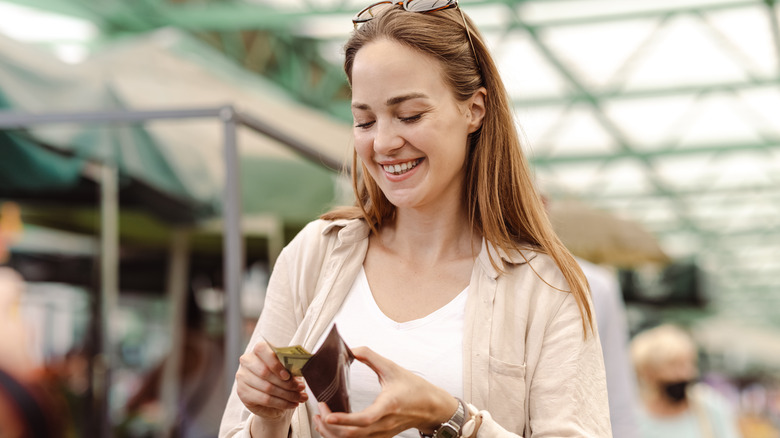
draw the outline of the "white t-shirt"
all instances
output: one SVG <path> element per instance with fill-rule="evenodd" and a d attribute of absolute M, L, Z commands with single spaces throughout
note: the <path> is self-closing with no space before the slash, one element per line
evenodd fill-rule
<path fill-rule="evenodd" d="M 447 391 L 455 397 L 463 398 L 463 328 L 468 287 L 447 304 L 425 317 L 411 321 L 399 323 L 386 316 L 377 305 L 371 292 L 364 269 L 361 269 L 340 309 L 331 324 L 335 323 L 341 336 L 349 347 L 367 346 L 374 351 Z M 381 391 L 377 376 L 367 365 L 355 360 L 351 366 L 350 375 L 350 402 L 352 412 L 358 412 L 370 405 Z M 308 409 L 315 414 L 319 412 L 313 395 L 309 393 Z M 397 436 L 405 438 L 419 438 L 418 432 L 413 428 Z M 329 326 L 316 344 L 315 352 L 330 330 Z M 319 437 L 312 423 L 312 433 L 314 437 Z"/>

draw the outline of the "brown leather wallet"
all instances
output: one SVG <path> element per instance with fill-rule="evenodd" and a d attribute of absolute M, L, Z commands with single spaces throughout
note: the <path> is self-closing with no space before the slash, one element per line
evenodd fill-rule
<path fill-rule="evenodd" d="M 321 402 L 325 402 L 332 412 L 351 412 L 348 393 L 349 389 L 349 377 L 350 365 L 354 359 L 353 354 L 339 334 L 335 324 L 323 343 L 301 369 L 302 374 L 317 400 Z"/>

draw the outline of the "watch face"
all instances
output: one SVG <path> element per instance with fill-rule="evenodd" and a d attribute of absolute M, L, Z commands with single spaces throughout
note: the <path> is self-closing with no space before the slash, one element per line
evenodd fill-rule
<path fill-rule="evenodd" d="M 436 438 L 458 438 L 459 434 L 451 425 L 445 423 L 437 432 Z"/>

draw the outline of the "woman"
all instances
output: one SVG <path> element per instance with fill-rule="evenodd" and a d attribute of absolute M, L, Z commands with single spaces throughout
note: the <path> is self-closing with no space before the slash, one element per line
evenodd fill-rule
<path fill-rule="evenodd" d="M 367 8 L 355 17 L 356 29 L 346 46 L 345 70 L 352 87 L 355 148 L 352 168 L 357 207 L 334 210 L 306 227 L 279 256 L 269 286 L 265 307 L 236 377 L 236 384 L 223 418 L 220 436 L 292 437 L 418 437 L 610 436 L 604 371 L 598 337 L 593 327 L 587 288 L 582 272 L 551 230 L 522 153 L 502 81 L 480 35 L 453 2 L 408 2 Z M 287 374 L 265 341 L 279 346 L 299 344 L 313 352 L 334 323 L 358 360 L 352 365 L 350 393 L 353 413 L 332 413 L 307 394 L 304 382 Z"/>

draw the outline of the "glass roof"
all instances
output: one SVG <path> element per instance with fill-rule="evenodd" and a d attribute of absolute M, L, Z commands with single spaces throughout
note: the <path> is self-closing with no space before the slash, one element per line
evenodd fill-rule
<path fill-rule="evenodd" d="M 780 70 L 779 8 L 762 1 L 621 1 L 617 0 L 527 1 L 461 1 L 462 8 L 476 21 L 497 58 L 506 85 L 514 102 L 518 124 L 527 139 L 525 149 L 532 159 L 540 187 L 553 199 L 575 199 L 641 223 L 657 237 L 665 251 L 675 259 L 695 259 L 707 273 L 713 306 L 720 316 L 780 322 Z M 302 19 L 293 32 L 318 39 L 324 58 L 338 65 L 341 46 L 329 42 L 344 41 L 350 30 L 348 10 L 358 10 L 365 2 L 292 1 L 258 1 L 279 11 L 321 9 L 321 14 Z"/>
<path fill-rule="evenodd" d="M 552 199 L 575 199 L 642 224 L 657 237 L 665 251 L 675 259 L 694 258 L 707 273 L 717 315 L 780 325 L 780 30 L 780 7 L 773 1 L 751 0 L 575 0 L 477 1 L 461 0 L 461 6 L 476 22 L 494 52 L 515 106 L 516 117 L 540 186 Z M 153 21 L 149 10 L 120 0 L 105 0 L 102 8 L 63 11 L 94 23 L 104 39 L 125 32 L 139 32 L 162 26 L 180 26 L 206 39 L 250 69 L 271 78 L 307 104 L 326 110 L 348 123 L 348 92 L 340 67 L 341 45 L 353 27 L 349 17 L 368 2 L 347 0 L 146 1 L 144 8 L 156 8 Z M 23 0 L 27 4 L 54 10 L 54 0 Z"/>

